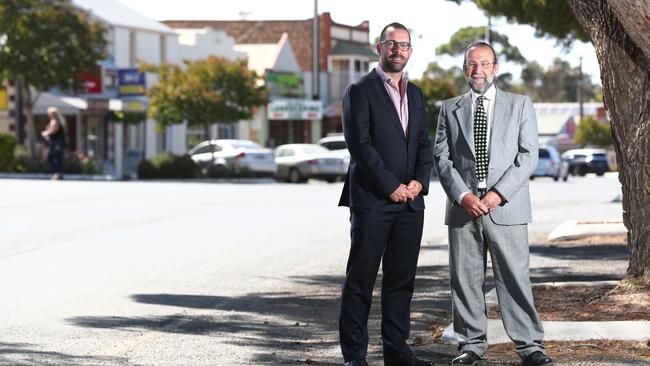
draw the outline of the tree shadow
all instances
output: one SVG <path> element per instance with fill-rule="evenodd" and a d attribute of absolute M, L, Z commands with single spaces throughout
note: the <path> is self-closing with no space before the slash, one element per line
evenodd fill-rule
<path fill-rule="evenodd" d="M 579 245 L 575 246 L 547 245 L 532 245 L 529 253 L 546 257 L 569 260 L 597 260 L 601 261 L 614 260 L 621 260 L 619 261 L 629 260 L 629 251 L 627 246 L 618 244 L 600 244 L 596 245 Z"/>
<path fill-rule="evenodd" d="M 101 366 L 121 364 L 127 364 L 127 359 L 118 357 L 80 356 L 48 351 L 38 350 L 36 346 L 32 344 L 22 343 L 0 343 L 0 366 L 39 366 L 46 365 L 69 366 L 85 365 L 86 366 Z"/>

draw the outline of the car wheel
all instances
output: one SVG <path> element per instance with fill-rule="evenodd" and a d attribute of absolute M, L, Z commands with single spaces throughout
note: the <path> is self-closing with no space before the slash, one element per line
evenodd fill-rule
<path fill-rule="evenodd" d="M 568 173 L 561 179 L 565 182 L 568 180 Z"/>
<path fill-rule="evenodd" d="M 289 182 L 294 183 L 298 183 L 302 182 L 303 179 L 300 173 L 297 168 L 291 168 L 290 172 L 289 173 Z"/>
<path fill-rule="evenodd" d="M 596 175 L 599 176 L 604 176 L 605 172 L 597 172 Z"/>
<path fill-rule="evenodd" d="M 332 183 L 333 183 L 337 181 L 337 178 L 333 177 L 334 178 L 328 178 L 324 179 L 327 181 L 325 182 Z"/>
<path fill-rule="evenodd" d="M 555 181 L 558 181 L 560 177 L 559 174 L 558 175 L 553 177 L 554 182 Z"/>
<path fill-rule="evenodd" d="M 534 180 L 535 176 L 530 176 L 529 178 L 531 181 Z"/>

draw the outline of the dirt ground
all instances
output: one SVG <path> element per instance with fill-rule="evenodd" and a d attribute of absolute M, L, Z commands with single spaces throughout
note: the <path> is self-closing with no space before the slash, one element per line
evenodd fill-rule
<path fill-rule="evenodd" d="M 591 321 L 650 320 L 650 289 L 618 283 L 618 285 L 578 286 L 534 286 L 533 291 L 536 307 L 543 321 Z M 581 341 L 550 341 L 544 343 L 550 356 L 555 360 L 557 365 L 650 365 L 650 333 L 644 341 L 589 340 Z M 513 352 L 514 344 L 496 344 L 489 347 L 486 357 L 489 365 L 519 365 L 520 361 Z M 605 244 L 610 245 L 615 244 L 626 245 L 626 238 L 622 236 L 608 236 L 604 237 L 591 237 L 568 241 L 543 243 L 550 246 L 572 246 Z M 442 334 L 445 324 L 436 322 L 428 328 L 437 340 Z M 491 318 L 500 318 L 498 308 L 490 311 L 488 315 Z"/>

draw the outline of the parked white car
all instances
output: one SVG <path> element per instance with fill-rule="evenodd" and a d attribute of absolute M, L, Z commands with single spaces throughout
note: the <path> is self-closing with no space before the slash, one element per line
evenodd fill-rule
<path fill-rule="evenodd" d="M 346 171 L 348 167 L 350 160 L 350 155 L 344 136 L 341 134 L 334 135 L 330 135 L 319 140 L 317 144 L 326 148 L 336 155 L 344 159 L 346 166 Z"/>
<path fill-rule="evenodd" d="M 208 167 L 212 165 L 215 169 L 220 170 L 232 169 L 235 170 L 247 170 L 259 176 L 274 176 L 276 169 L 276 164 L 272 151 L 250 140 L 216 139 L 201 142 L 188 151 L 188 153 L 194 162 L 203 167 Z"/>
<path fill-rule="evenodd" d="M 303 182 L 310 178 L 323 179 L 329 182 L 333 182 L 344 177 L 347 172 L 347 166 L 345 160 L 320 145 L 312 144 L 288 144 L 277 147 L 274 151 L 277 166 L 276 175 L 277 179 L 295 183 Z"/>

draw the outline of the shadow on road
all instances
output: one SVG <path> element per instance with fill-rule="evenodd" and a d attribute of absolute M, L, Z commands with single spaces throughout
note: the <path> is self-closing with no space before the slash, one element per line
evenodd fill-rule
<path fill-rule="evenodd" d="M 69 366 L 76 366 L 82 364 L 88 366 L 100 366 L 126 364 L 126 359 L 114 357 L 103 357 L 81 356 L 72 355 L 56 352 L 51 352 L 40 350 L 33 344 L 19 343 L 0 343 L 0 366 L 37 366 L 46 365 Z"/>
<path fill-rule="evenodd" d="M 124 317 L 114 316 L 81 316 L 69 319 L 70 323 L 81 327 L 163 332 L 215 337 L 216 347 L 220 341 L 250 350 L 252 364 L 262 365 L 303 364 L 335 365 L 340 364 L 338 345 L 338 316 L 343 276 L 314 275 L 288 277 L 295 285 L 295 292 L 262 292 L 236 296 L 180 294 L 133 294 L 130 299 L 137 303 L 176 308 L 172 315 Z M 412 305 L 412 346 L 418 355 L 441 362 L 447 362 L 457 353 L 454 347 L 440 343 L 433 336 L 436 327 L 449 324 L 451 309 L 447 265 L 419 266 Z M 572 247 L 531 246 L 531 254 L 563 260 L 587 259 L 596 264 L 600 261 L 626 260 L 627 248 L 613 245 Z M 602 272 L 602 266 L 576 268 L 568 262 L 566 266 L 556 265 L 531 269 L 532 282 L 549 282 L 619 280 L 623 274 Z M 371 362 L 381 363 L 380 317 L 380 292 L 382 275 L 377 278 L 369 325 Z M 487 272 L 486 289 L 494 287 L 491 271 Z M 426 249 L 443 249 L 445 245 Z"/>

